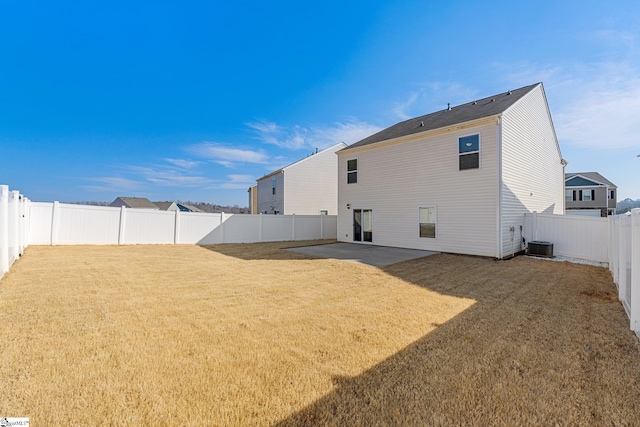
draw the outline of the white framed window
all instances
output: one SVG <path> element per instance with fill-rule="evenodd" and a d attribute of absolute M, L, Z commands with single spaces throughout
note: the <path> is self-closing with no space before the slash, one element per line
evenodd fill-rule
<path fill-rule="evenodd" d="M 436 207 L 419 207 L 419 236 L 422 238 L 436 238 L 437 216 L 437 211 Z"/>
<path fill-rule="evenodd" d="M 459 145 L 458 143 L 459 170 L 474 169 L 480 169 L 480 134 L 475 134 L 473 135 L 464 136 L 458 138 Z"/>
<path fill-rule="evenodd" d="M 328 210 L 320 210 L 320 215 L 328 215 Z"/>
<path fill-rule="evenodd" d="M 594 190 L 581 190 L 582 197 L 582 201 L 590 201 L 594 200 Z"/>
<path fill-rule="evenodd" d="M 358 159 L 349 159 L 351 160 L 347 160 L 347 184 L 350 184 L 357 183 L 358 169 Z"/>
<path fill-rule="evenodd" d="M 569 202 L 572 201 L 573 201 L 573 190 L 565 190 L 565 201 Z"/>

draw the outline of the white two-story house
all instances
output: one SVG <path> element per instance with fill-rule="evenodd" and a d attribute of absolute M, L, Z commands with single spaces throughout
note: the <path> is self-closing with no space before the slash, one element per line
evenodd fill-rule
<path fill-rule="evenodd" d="M 268 214 L 327 215 L 337 215 L 337 159 L 336 152 L 346 147 L 345 143 L 341 142 L 330 147 L 268 174 L 257 180 L 257 207 L 258 213 Z"/>
<path fill-rule="evenodd" d="M 523 241 L 525 221 L 524 214 L 530 212 L 564 214 L 564 167 L 567 163 L 562 158 L 542 84 L 538 83 L 397 123 L 338 152 L 338 237 L 339 241 L 495 257 L 499 259 L 507 258 L 524 249 Z"/>

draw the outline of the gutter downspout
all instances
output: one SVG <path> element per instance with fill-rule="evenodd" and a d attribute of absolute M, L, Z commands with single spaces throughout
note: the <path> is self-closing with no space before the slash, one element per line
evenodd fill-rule
<path fill-rule="evenodd" d="M 497 132 L 497 186 L 498 192 L 497 196 L 496 223 L 497 231 L 496 254 L 496 259 L 502 259 L 502 242 L 503 238 L 502 221 L 502 204 L 503 188 L 502 165 L 502 115 L 498 115 L 496 118 Z"/>

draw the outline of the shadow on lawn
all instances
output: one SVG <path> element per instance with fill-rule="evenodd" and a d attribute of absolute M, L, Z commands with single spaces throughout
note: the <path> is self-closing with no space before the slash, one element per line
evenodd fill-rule
<path fill-rule="evenodd" d="M 640 382 L 640 374 L 636 368 L 620 370 L 621 366 L 637 367 L 640 363 L 640 345 L 628 328 L 628 321 L 615 295 L 615 289 L 607 270 L 602 268 L 542 261 L 521 257 L 508 262 L 453 255 L 436 255 L 429 257 L 395 264 L 382 269 L 386 273 L 442 294 L 475 299 L 477 303 L 394 355 L 353 378 L 334 378 L 334 391 L 280 422 L 277 426 L 324 425 L 540 425 L 566 423 L 570 425 L 599 424 L 628 424 L 632 419 L 639 420 L 637 403 L 640 398 L 640 388 L 629 385 Z"/>
<path fill-rule="evenodd" d="M 228 244 L 206 245 L 199 246 L 205 249 L 225 255 L 248 261 L 255 260 L 299 260 L 320 259 L 320 258 L 284 250 L 288 248 L 322 245 L 336 243 L 336 240 L 314 240 L 312 241 L 296 241 L 276 242 L 253 244 Z"/>
<path fill-rule="evenodd" d="M 381 271 L 410 283 L 441 294 L 476 300 L 474 305 L 392 356 L 352 378 L 335 377 L 333 391 L 278 423 L 277 426 L 335 425 L 542 425 L 561 423 L 567 425 L 629 425 L 639 421 L 640 383 L 640 343 L 628 329 L 628 320 L 616 297 L 616 288 L 605 268 L 537 260 L 522 256 L 508 261 L 444 254 L 440 254 L 385 266 Z M 288 242 L 256 245 L 215 245 L 206 249 L 247 260 L 304 260 L 312 257 L 280 249 L 293 246 Z"/>

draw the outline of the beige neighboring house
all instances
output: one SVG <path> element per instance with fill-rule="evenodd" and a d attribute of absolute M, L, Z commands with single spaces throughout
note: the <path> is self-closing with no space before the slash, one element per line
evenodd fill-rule
<path fill-rule="evenodd" d="M 336 152 L 347 146 L 341 142 L 328 148 L 268 174 L 257 180 L 257 199 L 258 213 L 268 214 L 327 215 L 337 215 L 337 159 Z"/>
<path fill-rule="evenodd" d="M 178 211 L 179 209 L 175 202 L 153 202 L 160 210 L 167 211 Z"/>
<path fill-rule="evenodd" d="M 617 186 L 596 172 L 581 172 L 577 173 L 565 173 L 565 193 L 566 215 L 580 215 L 602 217 L 615 214 L 617 203 Z"/>
<path fill-rule="evenodd" d="M 147 198 L 127 197 L 118 197 L 108 206 L 119 207 L 124 206 L 128 208 L 141 209 L 152 209 L 159 210 L 158 206 L 153 203 Z"/>
<path fill-rule="evenodd" d="M 258 197 L 257 188 L 258 188 L 257 184 L 250 186 L 248 190 L 249 205 L 249 213 L 252 214 L 257 214 L 259 213 L 258 208 Z"/>
<path fill-rule="evenodd" d="M 562 158 L 542 83 L 538 83 L 397 123 L 338 152 L 338 241 L 484 256 L 503 259 L 523 250 L 525 212 L 564 214 L 564 168 L 567 163 Z"/>

